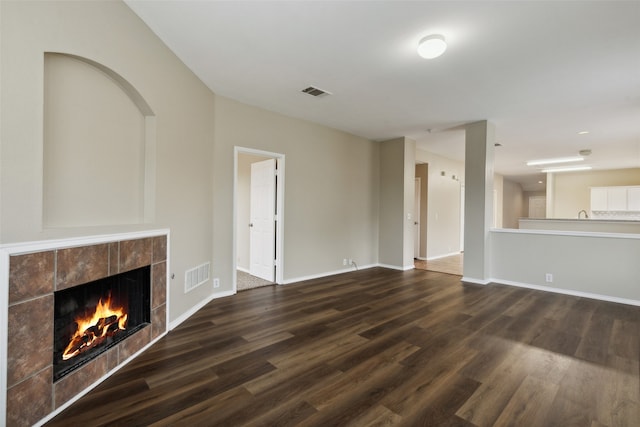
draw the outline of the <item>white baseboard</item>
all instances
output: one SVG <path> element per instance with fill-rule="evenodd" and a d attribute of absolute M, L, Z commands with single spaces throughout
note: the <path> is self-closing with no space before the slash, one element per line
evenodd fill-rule
<path fill-rule="evenodd" d="M 377 264 L 378 267 L 386 268 L 401 271 L 405 271 L 410 270 L 415 268 L 415 266 L 413 264 L 409 266 L 400 266 L 385 264 Z"/>
<path fill-rule="evenodd" d="M 203 307 L 211 301 L 215 299 L 230 296 L 235 294 L 235 291 L 222 291 L 224 292 L 215 293 L 206 298 L 190 309 L 186 312 L 181 315 L 177 318 L 170 322 L 169 326 L 169 330 L 173 330 L 174 328 L 178 326 L 185 321 Z"/>
<path fill-rule="evenodd" d="M 435 256 L 426 258 L 427 261 L 434 260 L 435 260 L 448 257 L 462 254 L 462 252 L 458 252 L 460 251 L 456 252 L 440 255 Z"/>
<path fill-rule="evenodd" d="M 371 265 L 358 266 L 357 271 L 355 267 L 350 267 L 343 269 L 327 272 L 293 278 L 284 280 L 282 284 L 285 285 L 310 280 L 332 276 L 334 275 L 363 270 L 379 266 L 379 264 L 369 264 Z"/>
<path fill-rule="evenodd" d="M 482 279 L 477 279 L 463 276 L 461 279 L 462 282 L 464 282 L 482 285 L 487 285 L 492 282 L 492 280 Z"/>
<path fill-rule="evenodd" d="M 237 266 L 236 268 L 237 270 L 245 273 L 250 274 L 250 270 L 248 269 L 246 269 L 242 267 Z"/>
<path fill-rule="evenodd" d="M 587 298 L 611 302 L 636 306 L 640 306 L 640 300 L 636 300 L 604 295 L 561 288 L 550 287 L 546 286 L 531 284 L 493 278 L 491 282 L 505 285 L 518 287 L 538 290 L 555 293 Z"/>

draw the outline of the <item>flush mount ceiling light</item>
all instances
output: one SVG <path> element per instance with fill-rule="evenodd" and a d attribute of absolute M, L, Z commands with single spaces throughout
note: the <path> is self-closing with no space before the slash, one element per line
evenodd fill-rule
<path fill-rule="evenodd" d="M 526 165 L 528 166 L 545 165 L 550 164 L 565 163 L 570 162 L 583 161 L 585 157 L 579 156 L 572 157 L 555 158 L 547 159 L 543 159 L 527 161 Z"/>
<path fill-rule="evenodd" d="M 421 39 L 418 45 L 418 54 L 422 57 L 426 59 L 431 59 L 436 58 L 443 54 L 447 47 L 444 36 L 437 34 L 432 34 L 434 35 L 429 35 Z"/>
<path fill-rule="evenodd" d="M 565 172 L 578 171 L 589 170 L 593 168 L 590 166 L 567 166 L 569 167 L 564 167 L 550 168 L 544 169 L 540 172 L 546 173 Z"/>

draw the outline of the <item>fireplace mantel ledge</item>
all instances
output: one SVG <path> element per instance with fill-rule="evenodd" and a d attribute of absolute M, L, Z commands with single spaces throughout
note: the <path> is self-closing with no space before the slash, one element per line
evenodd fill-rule
<path fill-rule="evenodd" d="M 170 229 L 154 229 L 150 230 L 115 233 L 101 234 L 86 236 L 79 236 L 63 238 L 58 238 L 41 240 L 0 244 L 0 254 L 7 255 L 12 255 L 50 250 L 104 243 L 121 240 L 129 240 L 170 234 Z"/>

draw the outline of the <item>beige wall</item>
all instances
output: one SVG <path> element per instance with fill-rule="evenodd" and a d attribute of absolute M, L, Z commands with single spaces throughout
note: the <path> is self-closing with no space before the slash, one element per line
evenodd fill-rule
<path fill-rule="evenodd" d="M 492 227 L 498 228 L 502 228 L 503 224 L 503 212 L 504 184 L 504 179 L 502 175 L 494 174 L 493 185 L 493 192 L 492 199 L 494 204 L 493 215 L 492 222 L 491 220 Z"/>
<path fill-rule="evenodd" d="M 546 180 L 552 183 L 553 187 L 547 194 L 552 194 L 550 218 L 576 218 L 580 210 L 590 210 L 590 187 L 599 186 L 609 186 L 640 185 L 640 168 L 634 168 L 630 169 L 610 170 L 604 170 L 567 173 L 556 173 L 553 180 Z"/>
<path fill-rule="evenodd" d="M 380 155 L 380 224 L 379 262 L 383 264 L 400 268 L 403 264 L 403 236 L 404 182 L 404 138 L 381 142 Z"/>
<path fill-rule="evenodd" d="M 640 288 L 637 281 L 640 276 L 640 264 L 637 257 L 640 252 L 640 239 L 621 235 L 591 235 L 579 232 L 564 234 L 534 230 L 499 230 L 491 232 L 492 255 L 492 278 L 495 282 L 528 287 L 540 287 L 565 293 L 576 293 L 583 297 L 585 293 L 611 300 L 626 303 L 640 303 Z M 553 282 L 549 283 L 545 280 L 546 274 L 553 274 Z"/>
<path fill-rule="evenodd" d="M 7 243 L 90 235 L 165 227 L 171 230 L 170 272 L 176 277 L 170 284 L 170 319 L 174 319 L 210 295 L 212 291 L 211 285 L 204 285 L 187 294 L 184 293 L 184 270 L 212 259 L 212 176 L 214 95 L 140 20 L 124 3 L 108 1 L 74 2 L 3 2 L 1 6 L 1 98 L 0 243 Z M 156 222 L 102 227 L 73 226 L 49 229 L 43 229 L 43 137 L 44 57 L 46 52 L 58 52 L 81 56 L 102 64 L 120 75 L 138 91 L 156 115 L 156 157 L 154 165 L 156 184 L 154 213 Z M 84 203 L 89 203 L 103 196 L 116 197 L 117 185 L 107 185 L 85 195 Z M 88 161 L 80 155 L 77 162 Z"/>
<path fill-rule="evenodd" d="M 503 179 L 503 193 L 502 216 L 502 228 L 518 228 L 518 219 L 522 217 L 523 205 L 523 193 L 521 185 L 507 179 Z"/>
<path fill-rule="evenodd" d="M 44 89 L 43 176 L 43 224 L 44 228 L 128 224 L 138 224 L 144 221 L 145 179 L 145 115 L 112 76 L 91 64 L 67 55 L 47 53 L 45 57 Z M 99 193 L 101 197 L 90 197 Z"/>
<path fill-rule="evenodd" d="M 214 123 L 215 133 L 214 164 L 214 274 L 221 279 L 221 290 L 231 290 L 233 234 L 231 225 L 233 220 L 233 159 L 235 146 L 277 153 L 285 156 L 284 235 L 284 282 L 343 269 L 342 258 L 352 258 L 359 266 L 375 264 L 378 259 L 378 238 L 379 144 L 342 132 L 254 107 L 220 96 L 216 96 Z"/>
<path fill-rule="evenodd" d="M 403 137 L 382 142 L 380 149 L 380 228 L 379 259 L 380 263 L 393 268 L 404 269 L 413 268 L 414 248 L 414 220 L 413 216 L 415 192 L 415 141 Z"/>

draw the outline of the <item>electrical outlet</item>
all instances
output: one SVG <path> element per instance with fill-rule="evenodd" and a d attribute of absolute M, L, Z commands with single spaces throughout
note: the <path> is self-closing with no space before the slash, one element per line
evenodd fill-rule
<path fill-rule="evenodd" d="M 349 265 L 347 263 L 347 259 L 345 259 L 347 258 L 343 259 L 343 266 Z"/>
<path fill-rule="evenodd" d="M 220 279 L 218 278 L 214 278 L 213 281 L 213 287 L 215 288 L 219 288 L 220 286 Z"/>
<path fill-rule="evenodd" d="M 545 282 L 548 283 L 552 283 L 553 281 L 553 274 L 549 273 L 546 273 L 545 276 Z"/>

